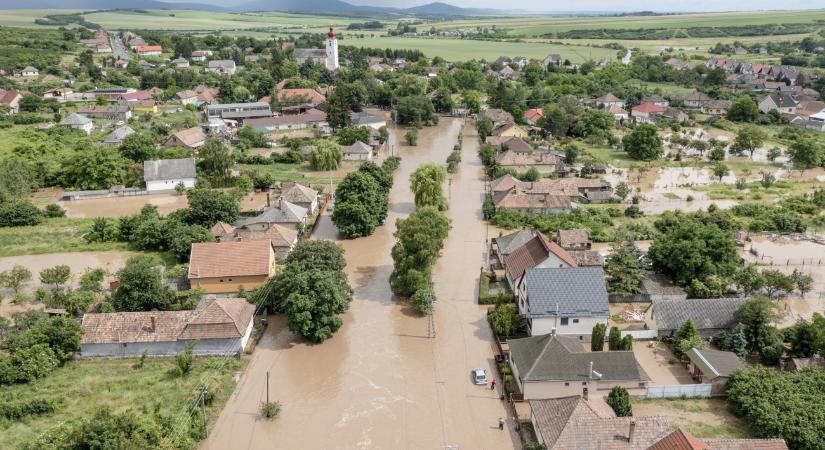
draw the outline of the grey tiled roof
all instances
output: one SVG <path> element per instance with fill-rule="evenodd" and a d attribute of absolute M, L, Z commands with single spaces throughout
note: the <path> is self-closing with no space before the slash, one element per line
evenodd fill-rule
<path fill-rule="evenodd" d="M 704 375 L 711 379 L 718 377 L 729 377 L 735 372 L 740 369 L 744 369 L 747 365 L 737 355 L 732 352 L 707 349 L 702 349 L 692 348 L 686 353 L 692 363 L 699 367 Z"/>
<path fill-rule="evenodd" d="M 104 143 L 119 143 L 129 136 L 135 133 L 133 129 L 127 125 L 116 129 L 112 132 L 105 138 Z"/>
<path fill-rule="evenodd" d="M 522 246 L 532 239 L 536 234 L 535 230 L 523 229 L 513 233 L 500 237 L 494 238 L 498 246 L 499 252 L 500 255 L 504 256 L 508 255 L 518 248 Z"/>
<path fill-rule="evenodd" d="M 569 268 L 532 268 L 526 269 L 524 282 L 526 286 L 529 303 L 529 312 L 531 316 L 555 316 L 558 312 L 559 316 L 609 316 L 608 298 L 603 270 L 599 267 L 571 267 Z"/>
<path fill-rule="evenodd" d="M 307 209 L 286 201 L 280 201 L 280 208 L 278 205 L 265 209 L 263 213 L 253 218 L 243 219 L 236 225 L 240 227 L 258 223 L 297 223 L 301 222 L 307 217 L 308 211 Z"/>
<path fill-rule="evenodd" d="M 748 298 L 717 298 L 713 299 L 667 299 L 653 299 L 653 310 L 658 330 L 676 330 L 691 317 L 694 321 L 698 330 L 707 329 L 726 329 L 735 324 L 739 308 L 746 302 Z"/>
<path fill-rule="evenodd" d="M 194 158 L 182 158 L 180 159 L 154 160 L 144 161 L 144 181 L 150 181 L 196 178 L 195 162 Z"/>
<path fill-rule="evenodd" d="M 632 351 L 588 352 L 584 351 L 581 342 L 574 337 L 550 334 L 520 339 L 508 340 L 511 360 L 517 367 L 520 378 L 525 381 L 544 381 L 555 380 L 570 381 L 587 380 L 590 376 L 590 363 L 593 362 L 593 370 L 602 375 L 601 380 L 617 381 L 622 380 L 648 380 L 648 376 L 639 365 Z"/>
<path fill-rule="evenodd" d="M 347 154 L 372 154 L 372 147 L 360 141 L 356 141 L 355 143 L 350 146 L 345 146 L 343 152 Z"/>
<path fill-rule="evenodd" d="M 85 116 L 75 113 L 73 113 L 63 119 L 60 123 L 61 125 L 74 126 L 78 126 L 86 124 L 92 120 Z"/>

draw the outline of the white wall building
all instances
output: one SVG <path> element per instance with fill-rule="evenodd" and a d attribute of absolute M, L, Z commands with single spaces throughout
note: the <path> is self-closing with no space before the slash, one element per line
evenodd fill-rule
<path fill-rule="evenodd" d="M 326 54 L 327 58 L 326 63 L 326 68 L 329 70 L 335 70 L 339 68 L 338 44 L 336 36 L 332 27 L 331 26 L 328 35 L 328 39 L 326 43 Z"/>
<path fill-rule="evenodd" d="M 151 192 L 168 191 L 172 191 L 181 183 L 187 188 L 195 188 L 196 176 L 195 162 L 194 158 L 182 158 L 180 159 L 156 160 L 144 161 L 144 179 L 147 191 Z"/>

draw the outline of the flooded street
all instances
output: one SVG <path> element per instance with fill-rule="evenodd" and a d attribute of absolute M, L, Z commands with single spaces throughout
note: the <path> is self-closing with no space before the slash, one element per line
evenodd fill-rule
<path fill-rule="evenodd" d="M 408 304 L 393 297 L 388 280 L 392 267 L 391 251 L 396 220 L 414 211 L 413 196 L 409 189 L 409 175 L 419 164 L 429 161 L 444 163 L 462 128 L 461 119 L 442 119 L 438 126 L 422 129 L 417 147 L 398 146 L 403 161 L 394 175 L 387 222 L 370 237 L 342 242 L 348 263 L 346 270 L 355 293 L 350 309 L 343 317 L 344 325 L 332 338 L 319 345 L 311 345 L 287 331 L 284 317 L 275 317 L 256 350 L 247 369 L 202 449 L 431 449 L 446 448 L 471 449 L 502 449 L 518 447 L 516 434 L 497 429 L 498 418 L 508 416 L 497 393 L 470 383 L 470 369 L 481 366 L 494 373 L 492 341 L 483 306 L 475 305 L 478 274 L 483 260 L 487 227 L 481 216 L 483 190 L 476 132 L 471 124 L 464 128 L 465 138 L 460 169 L 443 188 L 452 206 L 447 213 L 452 226 L 442 257 L 433 269 L 437 301 L 435 308 L 436 339 L 428 338 L 428 319 L 414 311 Z M 266 395 L 266 371 L 270 372 L 270 398 L 282 402 L 282 412 L 276 420 L 266 421 L 259 416 L 259 405 Z M 338 239 L 337 231 L 327 215 L 323 217 L 313 237 L 320 239 Z"/>

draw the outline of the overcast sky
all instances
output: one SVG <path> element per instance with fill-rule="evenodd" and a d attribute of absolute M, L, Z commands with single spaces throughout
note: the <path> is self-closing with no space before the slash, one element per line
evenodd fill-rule
<path fill-rule="evenodd" d="M 802 9 L 825 8 L 825 3 L 821 0 L 785 0 L 781 1 L 771 0 L 667 0 L 578 0 L 574 2 L 555 0 L 513 0 L 505 2 L 498 0 L 443 0 L 444 2 L 459 6 L 481 8 L 496 8 L 501 9 L 512 8 L 536 11 L 638 11 L 643 10 L 666 11 L 715 11 L 777 9 Z M 359 4 L 394 6 L 413 6 L 430 2 L 427 0 L 349 0 L 348 3 Z"/>

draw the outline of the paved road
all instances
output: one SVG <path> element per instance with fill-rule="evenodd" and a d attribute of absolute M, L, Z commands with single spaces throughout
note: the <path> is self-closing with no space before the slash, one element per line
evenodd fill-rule
<path fill-rule="evenodd" d="M 442 257 L 433 270 L 437 301 L 435 309 L 436 339 L 427 338 L 428 321 L 390 293 L 388 279 L 392 268 L 391 251 L 395 220 L 414 211 L 408 178 L 417 165 L 429 161 L 444 162 L 463 127 L 460 119 L 443 119 L 439 126 L 421 130 L 418 147 L 399 147 L 402 158 L 390 196 L 390 214 L 386 224 L 369 237 L 341 242 L 346 252 L 348 276 L 355 292 L 350 311 L 343 316 L 345 324 L 331 339 L 319 345 L 310 345 L 285 329 L 283 317 L 275 317 L 203 448 L 208 449 L 444 449 L 500 449 L 518 448 L 516 433 L 497 429 L 498 418 L 506 416 L 504 405 L 493 391 L 470 383 L 470 370 L 475 367 L 494 368 L 490 331 L 485 318 L 485 308 L 475 304 L 477 278 L 483 259 L 486 228 L 480 214 L 483 186 L 476 134 L 471 126 L 464 128 L 465 142 L 460 169 L 445 190 L 452 198 L 448 216 L 453 224 Z M 271 373 L 271 396 L 283 404 L 281 415 L 274 421 L 261 420 L 257 409 L 265 394 L 266 371 Z M 327 216 L 323 216 L 314 237 L 336 239 L 337 232 Z"/>

